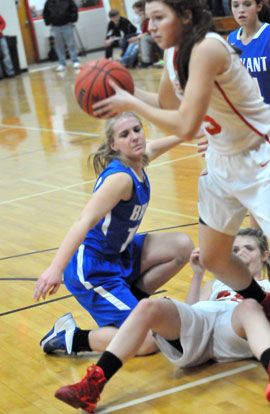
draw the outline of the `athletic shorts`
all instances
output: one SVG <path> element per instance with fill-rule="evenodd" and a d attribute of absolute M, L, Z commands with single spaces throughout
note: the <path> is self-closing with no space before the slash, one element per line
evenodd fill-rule
<path fill-rule="evenodd" d="M 196 366 L 211 360 L 223 362 L 252 358 L 253 355 L 246 340 L 238 336 L 233 329 L 231 323 L 231 318 L 233 310 L 237 306 L 237 302 L 229 301 L 222 301 L 218 302 L 204 301 L 199 302 L 191 306 L 169 298 L 176 306 L 178 310 L 181 323 L 181 327 L 179 335 L 180 341 L 183 351 L 182 353 L 174 347 L 164 338 L 157 334 L 154 335 L 159 348 L 164 355 L 174 364 L 182 368 Z"/>
<path fill-rule="evenodd" d="M 112 260 L 107 260 L 100 256 L 95 255 L 82 245 L 81 246 L 70 261 L 64 273 L 64 283 L 68 290 L 74 295 L 77 300 L 91 315 L 99 327 L 111 325 L 119 328 L 132 310 L 137 305 L 138 300 L 130 291 L 131 285 L 136 282 L 141 275 L 140 271 L 141 265 L 141 255 L 146 234 L 135 235 L 132 243 L 132 256 L 129 260 L 123 255 L 118 256 Z"/>
<path fill-rule="evenodd" d="M 210 227 L 220 232 L 230 235 L 235 235 L 238 231 L 247 212 L 250 211 L 266 235 L 270 238 L 270 144 L 266 141 L 254 149 L 231 156 L 224 156 L 217 153 L 209 147 L 207 151 L 207 169 L 201 175 L 199 179 L 199 214 L 202 220 Z"/>

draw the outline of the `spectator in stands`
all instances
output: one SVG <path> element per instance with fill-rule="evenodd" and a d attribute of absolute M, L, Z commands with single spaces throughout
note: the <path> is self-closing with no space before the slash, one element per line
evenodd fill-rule
<path fill-rule="evenodd" d="M 107 32 L 105 42 L 105 48 L 106 46 L 105 54 L 105 58 L 111 58 L 113 55 L 113 48 L 117 47 L 121 47 L 123 54 L 128 45 L 127 39 L 137 32 L 136 27 L 126 18 L 122 17 L 117 9 L 110 9 L 109 16 L 110 20 L 107 27 Z"/>
<path fill-rule="evenodd" d="M 52 25 L 52 31 L 55 41 L 55 47 L 59 62 L 58 66 L 56 70 L 59 72 L 64 70 L 66 66 L 66 53 L 65 46 L 67 47 L 71 61 L 72 60 L 74 69 L 80 69 L 81 65 L 78 60 L 75 43 L 75 38 L 72 24 L 78 20 L 78 9 L 73 0 L 47 0 L 43 10 L 43 17 L 46 25 Z"/>
<path fill-rule="evenodd" d="M 136 26 L 137 30 L 137 33 L 140 33 L 141 31 L 142 18 L 142 14 L 144 14 L 144 4 L 141 0 L 137 1 L 132 5 L 133 12 L 134 10 L 134 15 L 132 19 L 132 23 Z"/>
<path fill-rule="evenodd" d="M 10 78 L 15 76 L 15 73 L 10 55 L 8 44 L 6 39 L 4 35 L 3 36 L 3 31 L 6 27 L 6 23 L 3 17 L 0 14 L 0 79 L 4 78 L 4 74 L 5 73 L 6 76 Z M 4 73 L 2 72 L 4 68 L 4 72 Z"/>
<path fill-rule="evenodd" d="M 145 19 L 142 25 L 142 31 L 144 35 L 140 40 L 140 44 L 141 62 L 139 66 L 141 68 L 146 68 L 150 66 L 154 63 L 153 61 L 153 57 L 154 53 L 159 54 L 159 56 L 163 58 L 163 52 L 159 47 L 151 34 L 148 30 L 148 21 L 149 20 Z"/>

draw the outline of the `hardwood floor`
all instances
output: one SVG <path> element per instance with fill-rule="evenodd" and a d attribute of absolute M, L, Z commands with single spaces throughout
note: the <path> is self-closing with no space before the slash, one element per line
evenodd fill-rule
<path fill-rule="evenodd" d="M 0 364 L 1 368 L 0 391 L 0 414 L 55 414 L 72 413 L 77 411 L 54 398 L 54 392 L 61 385 L 76 382 L 85 374 L 86 367 L 97 360 L 98 355 L 60 356 L 46 356 L 40 348 L 39 341 L 51 328 L 55 320 L 66 312 L 71 312 L 80 327 L 86 329 L 97 326 L 86 311 L 80 307 L 63 285 L 55 296 L 36 304 L 32 298 L 35 281 L 50 263 L 58 246 L 72 223 L 90 196 L 95 180 L 93 169 L 87 167 L 87 156 L 96 149 L 103 135 L 104 121 L 91 118 L 82 111 L 75 100 L 73 89 L 76 74 L 70 66 L 65 73 L 56 73 L 50 63 L 32 67 L 29 72 L 12 79 L 5 79 L 0 82 L 0 151 L 1 167 L 0 234 L 1 240 L 0 273 Z M 263 414 L 270 408 L 263 397 L 267 380 L 265 372 L 255 360 L 221 364 L 210 363 L 193 369 L 181 370 L 173 366 L 160 354 L 143 358 L 134 358 L 113 378 L 103 392 L 97 413 L 194 414 L 203 411 L 209 414 L 238 413 Z M 192 142 L 177 147 L 153 162 L 147 169 L 152 187 L 151 202 L 139 231 L 185 231 L 198 245 L 197 183 L 198 177 L 206 163 L 197 152 L 196 143 Z M 171 281 L 164 286 L 167 295 L 184 300 L 190 280 L 191 270 L 189 265 Z M 133 69 L 132 74 L 136 84 L 148 90 L 156 92 L 162 69 Z M 145 129 L 149 140 L 161 136 L 162 132 L 145 121 Z M 97 56 L 90 55 L 82 60 L 91 60 Z M 212 277 L 207 273 L 206 280 Z"/>

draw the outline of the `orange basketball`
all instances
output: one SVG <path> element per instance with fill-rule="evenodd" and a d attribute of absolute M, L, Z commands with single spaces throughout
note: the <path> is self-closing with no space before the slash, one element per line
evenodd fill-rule
<path fill-rule="evenodd" d="M 130 73 L 123 65 L 118 62 L 107 59 L 99 59 L 91 62 L 87 62 L 76 78 L 75 85 L 75 96 L 81 108 L 90 115 L 93 116 L 92 104 L 93 104 L 110 96 L 115 93 L 113 89 L 109 84 L 109 80 L 113 80 L 118 86 L 126 90 L 132 94 L 134 93 L 134 84 L 133 79 Z"/>

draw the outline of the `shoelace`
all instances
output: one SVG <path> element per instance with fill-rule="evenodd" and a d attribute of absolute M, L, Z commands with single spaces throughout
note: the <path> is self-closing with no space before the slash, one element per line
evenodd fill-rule
<path fill-rule="evenodd" d="M 88 368 L 87 370 L 87 374 L 80 382 L 73 386 L 75 389 L 76 396 L 80 399 L 86 401 L 93 401 L 95 402 L 99 400 L 100 396 L 100 392 L 98 388 L 99 379 L 98 378 L 94 378 L 93 376 L 89 378 L 90 372 Z"/>

